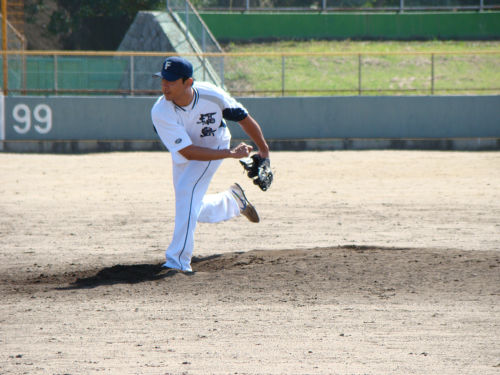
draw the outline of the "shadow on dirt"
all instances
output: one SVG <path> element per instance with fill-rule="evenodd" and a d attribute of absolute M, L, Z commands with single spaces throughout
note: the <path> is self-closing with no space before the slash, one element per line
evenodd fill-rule
<path fill-rule="evenodd" d="M 104 285 L 125 284 L 135 284 L 143 282 L 153 281 L 171 277 L 182 272 L 172 269 L 164 268 L 162 263 L 156 264 L 117 265 L 102 269 L 92 276 L 78 278 L 67 287 L 60 287 L 56 289 L 60 290 L 89 289 Z M 212 255 L 212 256 L 201 258 L 197 257 L 193 257 L 192 262 L 193 264 L 213 259 L 220 257 L 220 255 Z M 186 275 L 193 275 L 194 271 L 182 274 Z"/>

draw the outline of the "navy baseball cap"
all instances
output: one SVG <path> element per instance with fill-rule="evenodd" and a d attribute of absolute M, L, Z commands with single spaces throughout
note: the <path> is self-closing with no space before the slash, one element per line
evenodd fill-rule
<path fill-rule="evenodd" d="M 193 73 L 193 68 L 191 63 L 185 59 L 176 56 L 166 58 L 163 63 L 161 71 L 153 74 L 153 76 L 162 78 L 168 81 L 175 81 L 181 78 L 188 78 L 192 77 Z"/>

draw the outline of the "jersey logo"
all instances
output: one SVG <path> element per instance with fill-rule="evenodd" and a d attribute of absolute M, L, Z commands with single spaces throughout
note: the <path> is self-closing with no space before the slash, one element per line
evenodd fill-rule
<path fill-rule="evenodd" d="M 215 136 L 215 130 L 207 126 L 207 127 L 202 128 L 202 135 L 201 133 L 200 137 L 212 136 Z"/>
<path fill-rule="evenodd" d="M 179 144 L 183 141 L 181 140 L 183 139 L 179 138 L 175 140 L 175 144 Z"/>
<path fill-rule="evenodd" d="M 197 124 L 208 125 L 214 124 L 216 120 L 215 119 L 213 116 L 217 113 L 214 112 L 212 113 L 200 114 L 199 120 L 198 120 Z"/>

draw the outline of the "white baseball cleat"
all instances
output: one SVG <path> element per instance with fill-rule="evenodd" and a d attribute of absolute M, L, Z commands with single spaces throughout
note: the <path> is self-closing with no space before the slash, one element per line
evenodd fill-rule
<path fill-rule="evenodd" d="M 259 216 L 255 208 L 248 200 L 245 195 L 244 191 L 238 183 L 234 183 L 230 188 L 230 189 L 238 204 L 240 208 L 240 213 L 246 217 L 250 222 L 258 223 L 260 220 Z"/>

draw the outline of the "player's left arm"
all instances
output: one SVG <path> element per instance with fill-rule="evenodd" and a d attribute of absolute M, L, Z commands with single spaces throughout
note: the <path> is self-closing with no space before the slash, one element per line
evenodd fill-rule
<path fill-rule="evenodd" d="M 258 151 L 261 157 L 265 158 L 269 158 L 269 147 L 265 139 L 261 128 L 257 121 L 252 117 L 248 114 L 243 120 L 238 121 L 238 122 L 247 135 L 251 138 L 258 148 Z"/>

